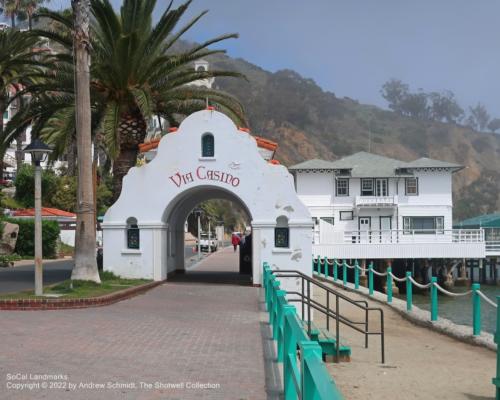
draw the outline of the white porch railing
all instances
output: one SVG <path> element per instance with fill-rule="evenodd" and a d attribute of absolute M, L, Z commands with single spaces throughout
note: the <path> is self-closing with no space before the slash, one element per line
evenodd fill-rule
<path fill-rule="evenodd" d="M 356 231 L 334 232 L 330 237 L 324 237 L 321 244 L 387 244 L 410 243 L 484 243 L 484 229 L 470 229 L 466 230 L 458 229 L 441 230 L 437 229 L 422 229 L 420 230 L 388 230 Z"/>
<path fill-rule="evenodd" d="M 483 258 L 487 255 L 483 229 L 455 229 L 437 230 L 388 230 L 366 231 L 338 231 L 322 237 L 322 242 L 313 244 L 313 254 L 332 258 L 349 259 L 433 258 Z"/>
<path fill-rule="evenodd" d="M 491 255 L 500 256 L 500 240 L 487 240 L 486 243 L 486 255 Z"/>
<path fill-rule="evenodd" d="M 398 198 L 397 194 L 392 196 L 355 196 L 355 207 L 390 207 L 398 205 Z"/>

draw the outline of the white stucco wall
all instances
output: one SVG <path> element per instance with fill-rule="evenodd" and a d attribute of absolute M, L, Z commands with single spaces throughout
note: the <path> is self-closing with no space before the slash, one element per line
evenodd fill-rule
<path fill-rule="evenodd" d="M 215 111 L 205 110 L 193 114 L 183 121 L 177 132 L 166 135 L 161 141 L 155 158 L 144 166 L 132 168 L 124 179 L 122 192 L 118 200 L 106 213 L 103 225 L 104 268 L 126 277 L 139 277 L 162 280 L 167 278 L 167 273 L 184 268 L 184 223 L 187 216 L 198 203 L 211 198 L 225 198 L 236 202 L 247 210 L 252 219 L 253 245 L 253 284 L 260 284 L 262 262 L 267 261 L 273 267 L 283 269 L 295 269 L 311 275 L 312 239 L 312 221 L 309 211 L 299 199 L 294 189 L 293 178 L 284 166 L 268 164 L 260 155 L 255 139 L 249 134 L 239 130 L 227 116 Z M 287 216 L 290 228 L 290 247 L 286 249 L 274 249 L 274 227 L 279 216 Z M 126 249 L 126 220 L 130 217 L 136 218 L 140 229 L 140 250 Z M 215 139 L 215 157 L 205 158 L 201 156 L 201 136 L 207 132 L 213 134 Z"/>

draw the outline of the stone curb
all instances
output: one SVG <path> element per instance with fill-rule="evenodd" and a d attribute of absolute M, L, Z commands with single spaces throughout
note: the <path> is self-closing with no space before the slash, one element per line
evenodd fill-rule
<path fill-rule="evenodd" d="M 353 284 L 348 283 L 345 287 L 341 281 L 335 282 L 332 278 L 328 279 L 314 274 L 314 278 L 353 293 L 359 294 L 366 298 L 377 302 L 390 308 L 402 316 L 402 317 L 416 325 L 428 328 L 434 331 L 465 343 L 482 347 L 495 352 L 497 351 L 497 346 L 494 342 L 494 335 L 483 331 L 480 336 L 473 336 L 472 331 L 472 327 L 457 324 L 445 318 L 439 317 L 436 322 L 432 322 L 430 312 L 413 305 L 411 313 L 406 311 L 406 301 L 394 297 L 392 304 L 386 302 L 386 294 L 374 291 L 374 295 L 370 296 L 366 287 L 360 286 L 359 289 L 355 289 Z"/>
<path fill-rule="evenodd" d="M 155 281 L 141 285 L 126 289 L 113 293 L 97 297 L 91 298 L 57 299 L 0 299 L 0 310 L 21 311 L 59 310 L 62 309 L 74 309 L 96 307 L 105 306 L 136 296 L 164 283 L 166 281 Z"/>

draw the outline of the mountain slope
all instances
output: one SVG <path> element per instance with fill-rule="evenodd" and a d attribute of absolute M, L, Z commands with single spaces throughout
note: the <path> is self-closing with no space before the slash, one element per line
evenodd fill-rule
<path fill-rule="evenodd" d="M 211 59 L 212 67 L 236 70 L 245 74 L 249 81 L 233 79 L 220 79 L 215 82 L 217 86 L 237 96 L 245 106 L 253 132 L 279 142 L 277 158 L 287 166 L 311 158 L 335 159 L 358 151 L 370 149 L 374 153 L 409 161 L 424 156 L 461 164 L 468 168 L 454 175 L 455 220 L 500 209 L 500 135 L 478 132 L 458 125 L 412 119 L 374 106 L 361 104 L 349 98 L 337 98 L 333 93 L 324 91 L 311 80 L 302 77 L 294 71 L 286 70 L 271 73 L 241 59 L 235 59 L 225 56 L 217 56 Z"/>

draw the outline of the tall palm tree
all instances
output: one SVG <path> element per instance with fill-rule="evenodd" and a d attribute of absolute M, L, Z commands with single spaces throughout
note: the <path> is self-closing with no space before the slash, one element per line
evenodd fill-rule
<path fill-rule="evenodd" d="M 0 115 L 3 115 L 8 109 L 11 104 L 16 103 L 20 96 L 29 91 L 30 87 L 34 84 L 48 66 L 49 58 L 43 54 L 37 54 L 32 50 L 36 45 L 38 39 L 30 34 L 11 29 L 0 31 Z M 7 132 L 12 132 L 15 122 L 9 121 L 6 128 L 4 127 L 3 118 L 0 118 L 0 164 L 0 174 L 3 174 L 3 157 L 8 147 L 16 137 L 16 134 L 6 135 Z M 21 123 L 18 128 L 21 129 Z"/>
<path fill-rule="evenodd" d="M 143 142 L 146 135 L 148 118 L 153 115 L 160 115 L 172 124 L 178 123 L 179 117 L 204 108 L 207 100 L 241 124 L 247 123 L 240 103 L 230 95 L 216 90 L 187 86 L 191 82 L 212 77 L 225 76 L 240 77 L 238 73 L 227 71 L 195 71 L 192 66 L 193 62 L 212 54 L 224 52 L 221 50 L 209 50 L 208 46 L 230 38 L 236 38 L 236 34 L 221 35 L 182 52 L 174 52 L 173 48 L 182 36 L 207 13 L 201 13 L 176 31 L 176 27 L 193 0 L 187 1 L 174 10 L 171 1 L 155 25 L 151 20 L 157 0 L 125 0 L 118 15 L 108 0 L 91 0 L 91 19 L 92 60 L 90 85 L 94 117 L 98 119 L 98 130 L 103 138 L 104 146 L 109 156 L 113 158 L 113 182 L 115 199 L 120 195 L 123 176 L 136 164 L 139 144 Z M 47 132 L 59 139 L 72 133 L 60 134 L 60 120 L 54 116 L 44 125 Z M 36 32 L 65 46 L 72 46 L 65 35 L 58 31 Z M 73 29 L 72 21 L 55 13 L 44 14 L 68 29 Z M 61 113 L 68 115 L 69 111 L 67 106 L 44 114 L 46 119 L 48 115 L 57 116 Z M 57 90 L 58 80 L 45 87 L 46 90 Z M 71 93 L 71 87 L 60 87 L 59 92 Z"/>
<path fill-rule="evenodd" d="M 89 0 L 72 0 L 74 35 L 73 43 L 75 62 L 75 123 L 78 164 L 77 213 L 75 245 L 75 265 L 72 272 L 72 279 L 89 280 L 100 283 L 100 279 L 95 254 L 96 243 L 95 218 L 95 209 L 92 166 L 91 110 L 90 95 L 90 42 L 89 31 L 90 7 Z"/>

